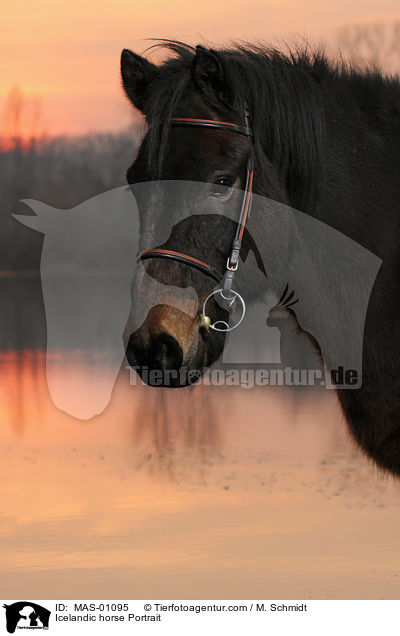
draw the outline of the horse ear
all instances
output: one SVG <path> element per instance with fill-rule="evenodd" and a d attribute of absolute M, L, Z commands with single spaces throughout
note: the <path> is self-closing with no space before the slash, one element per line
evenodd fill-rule
<path fill-rule="evenodd" d="M 135 107 L 143 112 L 145 101 L 145 96 L 148 88 L 158 71 L 157 66 L 151 63 L 147 60 L 139 55 L 134 53 L 130 50 L 124 49 L 121 55 L 121 74 L 123 86 L 126 94 Z"/>
<path fill-rule="evenodd" d="M 221 60 L 217 52 L 198 45 L 196 48 L 196 54 L 193 61 L 192 70 L 192 76 L 195 83 L 201 91 L 206 94 L 211 92 L 224 101 L 231 101 L 231 95 L 225 71 Z"/>

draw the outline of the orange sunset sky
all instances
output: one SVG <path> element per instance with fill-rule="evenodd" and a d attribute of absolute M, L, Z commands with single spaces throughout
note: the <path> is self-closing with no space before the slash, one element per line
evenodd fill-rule
<path fill-rule="evenodd" d="M 337 30 L 347 25 L 370 23 L 390 23 L 400 18 L 399 0 L 340 0 L 330 3 L 324 0 L 228 0 L 224 2 L 205 0 L 198 2 L 179 0 L 152 0 L 145 2 L 122 0 L 87 2 L 76 0 L 0 0 L 1 37 L 0 42 L 0 123 L 4 134 L 7 97 L 17 86 L 24 96 L 25 109 L 31 110 L 30 117 L 39 132 L 79 134 L 89 131 L 119 130 L 127 126 L 134 116 L 120 88 L 119 59 L 121 49 L 125 47 L 142 52 L 152 43 L 145 40 L 150 37 L 167 37 L 194 43 L 226 44 L 231 40 L 263 41 L 276 43 L 276 39 L 307 35 L 312 41 L 334 40 Z"/>

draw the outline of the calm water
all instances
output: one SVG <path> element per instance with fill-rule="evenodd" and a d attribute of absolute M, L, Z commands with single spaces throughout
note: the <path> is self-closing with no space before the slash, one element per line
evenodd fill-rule
<path fill-rule="evenodd" d="M 122 366 L 109 406 L 102 415 L 82 422 L 56 409 L 49 396 L 45 373 L 45 356 L 40 346 L 43 330 L 26 311 L 15 335 L 15 313 L 3 305 L 2 323 L 13 345 L 0 352 L 1 480 L 0 558 L 1 568 L 0 595 L 7 598 L 400 598 L 400 484 L 382 475 L 364 459 L 348 438 L 333 392 L 291 393 L 286 390 L 197 387 L 172 391 L 129 386 L 129 372 Z M 62 374 L 79 374 L 79 358 L 62 367 Z M 36 348 L 25 346 L 34 335 Z"/>

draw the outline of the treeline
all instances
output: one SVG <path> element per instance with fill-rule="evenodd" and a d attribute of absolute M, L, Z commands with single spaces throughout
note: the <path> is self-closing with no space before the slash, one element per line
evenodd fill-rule
<path fill-rule="evenodd" d="M 29 208 L 20 202 L 23 198 L 37 199 L 55 207 L 64 208 L 71 208 L 91 197 L 118 186 L 124 185 L 126 170 L 134 159 L 138 142 L 139 127 L 133 127 L 124 133 L 89 135 L 77 138 L 61 137 L 57 138 L 25 141 L 18 139 L 12 139 L 7 150 L 3 149 L 0 153 L 0 270 L 34 270 L 38 268 L 43 237 L 23 226 L 11 217 L 11 213 L 32 214 Z"/>

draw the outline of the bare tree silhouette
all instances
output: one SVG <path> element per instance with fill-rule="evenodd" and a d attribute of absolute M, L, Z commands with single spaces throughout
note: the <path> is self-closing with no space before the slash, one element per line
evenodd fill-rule
<path fill-rule="evenodd" d="M 5 101 L 1 118 L 0 131 L 1 129 L 1 146 L 3 150 L 22 147 L 26 150 L 36 149 L 39 140 L 45 136 L 45 129 L 43 115 L 42 103 L 40 97 L 26 96 L 19 86 L 14 86 L 9 92 Z"/>
<path fill-rule="evenodd" d="M 24 104 L 24 100 L 22 92 L 18 86 L 14 86 L 10 91 L 6 99 L 2 117 L 2 135 L 3 139 L 9 139 L 17 147 L 21 142 L 21 121 Z"/>
<path fill-rule="evenodd" d="M 361 66 L 369 65 L 377 68 L 387 73 L 400 73 L 400 21 L 396 21 L 392 23 L 378 23 L 349 25 L 337 31 L 336 43 L 343 57 L 354 65 Z"/>

